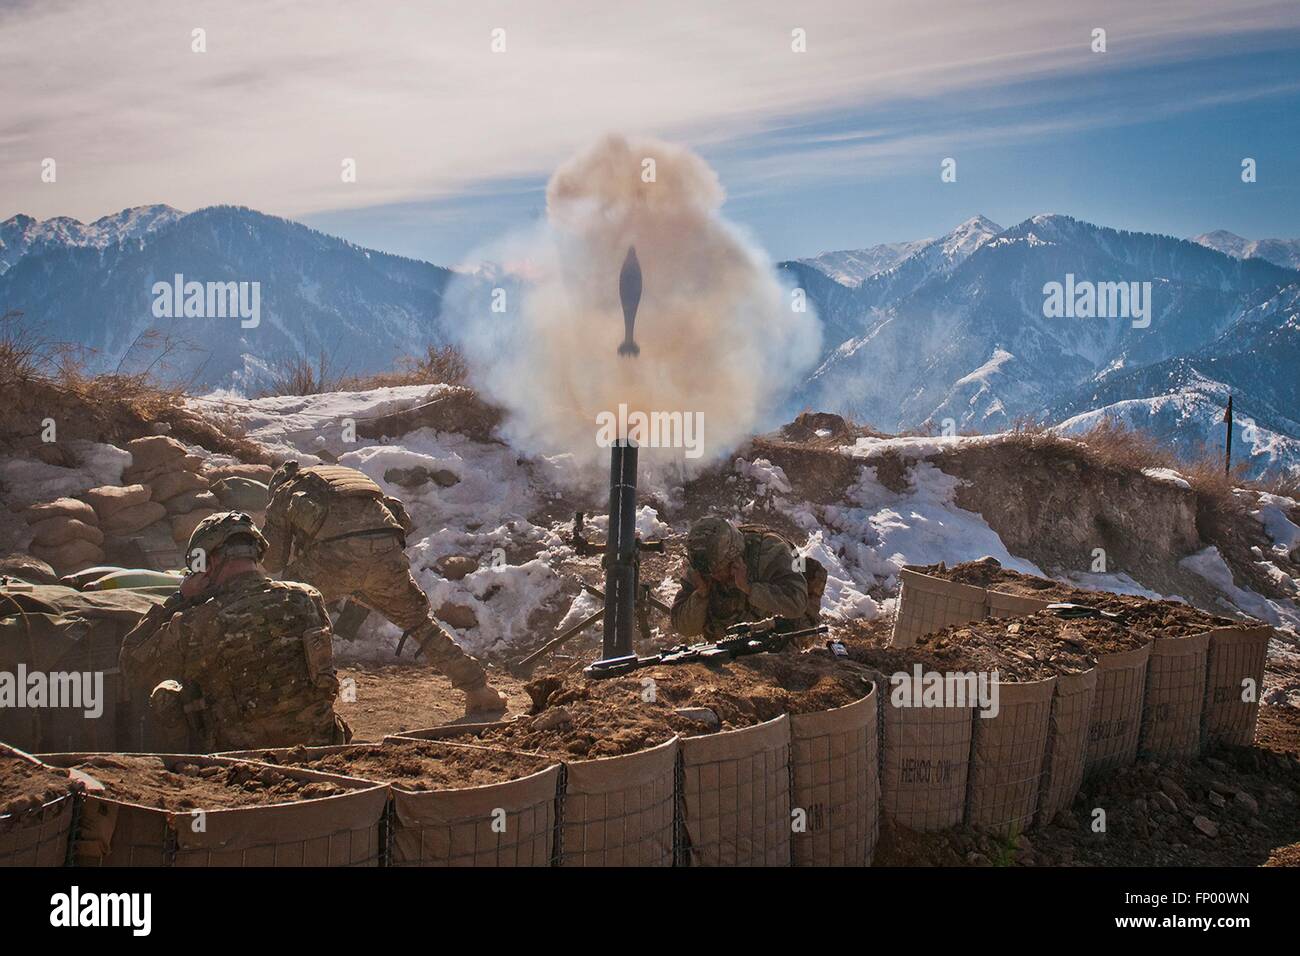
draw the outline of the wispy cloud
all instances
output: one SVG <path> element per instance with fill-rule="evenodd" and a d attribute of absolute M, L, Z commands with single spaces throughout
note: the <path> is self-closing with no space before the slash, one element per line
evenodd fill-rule
<path fill-rule="evenodd" d="M 666 0 L 647 5 L 562 0 L 424 5 L 236 0 L 210 5 L 143 0 L 130 3 L 10 3 L 0 6 L 0 79 L 6 102 L 0 125 L 0 183 L 13 211 L 92 218 L 122 206 L 159 200 L 189 209 L 216 202 L 238 202 L 284 215 L 435 200 L 490 181 L 541 177 L 574 148 L 606 130 L 625 129 L 709 145 L 739 144 L 814 114 L 982 88 L 1098 66 L 1087 46 L 1094 26 L 1108 30 L 1110 65 L 1149 63 L 1298 26 L 1295 4 L 1270 0 L 1145 0 L 1101 0 L 1082 13 L 1066 5 L 1006 0 L 872 3 Z M 928 134 L 911 129 L 823 131 L 814 146 L 836 145 L 863 159 L 917 146 Z M 40 183 L 40 161 L 49 156 L 60 164 L 57 184 Z M 344 157 L 357 159 L 358 182 L 340 181 Z M 207 53 L 191 53 L 191 30 L 206 29 Z M 807 53 L 791 52 L 791 30 L 807 32 Z M 811 148 L 799 160 L 835 162 L 834 152 Z M 506 52 L 491 52 L 491 30 L 505 29 Z M 1012 123 L 988 136 L 1024 134 Z M 761 180 L 764 162 L 756 159 L 751 170 Z"/>

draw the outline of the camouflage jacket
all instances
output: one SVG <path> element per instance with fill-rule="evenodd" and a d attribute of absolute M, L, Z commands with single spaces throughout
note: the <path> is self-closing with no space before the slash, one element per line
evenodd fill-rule
<path fill-rule="evenodd" d="M 803 623 L 810 607 L 806 577 L 794 568 L 795 558 L 789 545 L 778 534 L 752 529 L 742 529 L 745 539 L 745 561 L 750 590 L 748 596 L 728 582 L 711 581 L 707 594 L 698 592 L 688 579 L 683 579 L 671 610 L 672 626 L 680 635 L 690 637 L 702 635 L 712 638 L 720 637 L 727 627 L 740 622 L 757 621 L 772 617 Z"/>
<path fill-rule="evenodd" d="M 268 503 L 263 533 L 269 545 L 264 564 L 271 572 L 280 572 L 292 559 L 314 546 L 338 538 L 367 532 L 389 533 L 402 539 L 413 527 L 401 501 L 383 494 L 380 488 L 361 472 L 340 466 L 314 466 L 302 470 L 275 489 Z"/>
<path fill-rule="evenodd" d="M 248 573 L 235 578 L 191 603 L 174 599 L 151 621 L 144 622 L 124 639 L 121 662 L 124 677 L 137 688 L 150 688 L 170 678 L 183 684 L 190 727 L 204 751 L 341 742 L 333 708 L 338 686 L 333 667 L 330 624 L 320 593 L 306 585 L 273 581 L 259 573 Z"/>

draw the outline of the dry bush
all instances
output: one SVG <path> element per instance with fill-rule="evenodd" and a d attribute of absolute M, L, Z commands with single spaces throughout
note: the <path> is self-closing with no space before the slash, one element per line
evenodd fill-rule
<path fill-rule="evenodd" d="M 428 345 L 423 356 L 401 358 L 394 370 L 365 376 L 355 376 L 347 379 L 344 387 L 354 390 L 411 385 L 464 385 L 468 378 L 468 368 L 465 358 L 453 345 Z"/>
<path fill-rule="evenodd" d="M 1160 467 L 1171 467 L 1181 471 L 1171 450 L 1151 434 L 1127 427 L 1122 423 L 1103 417 L 1088 431 L 1075 437 L 1091 452 L 1107 464 L 1137 470 Z"/>
<path fill-rule="evenodd" d="M 335 371 L 332 356 L 322 348 L 315 362 L 301 356 L 294 356 L 283 360 L 272 369 L 272 384 L 260 392 L 261 397 L 314 395 L 345 388 L 346 377 L 341 373 Z"/>
<path fill-rule="evenodd" d="M 204 417 L 186 406 L 184 387 L 159 383 L 152 374 L 157 360 L 142 372 L 92 374 L 86 369 L 93 352 L 69 344 L 47 342 L 22 323 L 20 313 L 10 313 L 0 318 L 0 445 L 15 446 L 31 443 L 45 417 L 58 421 L 60 436 L 118 443 L 155 433 L 157 423 L 167 424 L 170 434 L 183 441 L 250 462 L 267 461 L 265 451 L 238 431 Z M 163 336 L 156 343 L 160 358 L 174 350 L 173 344 Z"/>

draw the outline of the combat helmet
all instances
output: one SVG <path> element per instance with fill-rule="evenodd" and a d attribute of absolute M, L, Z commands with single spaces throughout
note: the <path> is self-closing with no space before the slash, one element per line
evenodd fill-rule
<path fill-rule="evenodd" d="M 695 523 L 690 530 L 687 541 L 687 550 L 691 565 L 698 571 L 705 574 L 722 567 L 743 556 L 745 547 L 744 535 L 723 518 L 710 516 Z"/>
<path fill-rule="evenodd" d="M 186 551 L 187 560 L 191 559 L 197 550 L 206 555 L 210 555 L 223 548 L 229 539 L 241 536 L 248 538 L 250 543 L 233 545 L 223 551 L 225 557 L 249 557 L 260 561 L 269 546 L 251 517 L 243 512 L 216 512 L 201 520 L 191 534 Z"/>

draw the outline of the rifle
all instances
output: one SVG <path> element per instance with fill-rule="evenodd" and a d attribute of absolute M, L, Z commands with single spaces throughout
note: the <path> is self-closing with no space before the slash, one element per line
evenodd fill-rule
<path fill-rule="evenodd" d="M 677 645 L 663 652 L 643 657 L 635 654 L 595 662 L 584 669 L 584 674 L 594 680 L 623 675 L 647 667 L 695 662 L 706 663 L 724 663 L 739 657 L 762 653 L 775 653 L 785 650 L 794 639 L 815 634 L 828 633 L 827 624 L 797 629 L 787 629 L 773 618 L 762 622 L 736 624 L 727 628 L 723 637 L 713 641 Z"/>

